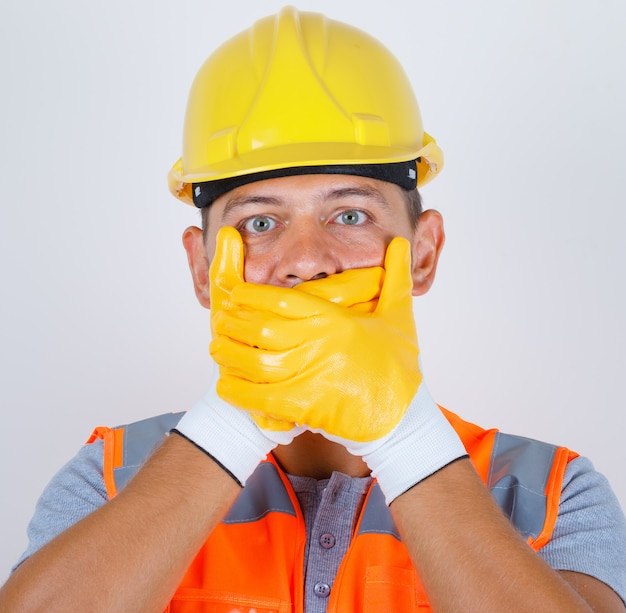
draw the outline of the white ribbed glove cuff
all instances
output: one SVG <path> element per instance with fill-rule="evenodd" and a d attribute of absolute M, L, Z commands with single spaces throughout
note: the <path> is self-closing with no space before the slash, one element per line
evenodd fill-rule
<path fill-rule="evenodd" d="M 388 505 L 398 496 L 438 470 L 457 459 L 468 455 L 459 437 L 430 395 L 423 382 L 402 420 L 391 433 L 382 439 L 350 448 L 351 452 L 362 456 L 372 471 L 372 475 L 377 478 Z"/>
<path fill-rule="evenodd" d="M 258 465 L 277 444 L 265 436 L 247 412 L 234 407 L 222 400 L 213 388 L 189 410 L 178 423 L 175 430 L 203 450 L 215 460 L 243 486 Z"/>

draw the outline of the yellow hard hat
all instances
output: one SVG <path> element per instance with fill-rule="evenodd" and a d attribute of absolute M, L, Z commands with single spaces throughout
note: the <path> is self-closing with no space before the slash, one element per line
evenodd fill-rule
<path fill-rule="evenodd" d="M 317 168 L 392 165 L 408 166 L 417 185 L 422 186 L 439 172 L 443 165 L 443 154 L 434 139 L 424 132 L 419 108 L 407 76 L 395 57 L 377 40 L 360 30 L 315 13 L 301 12 L 288 6 L 274 16 L 262 19 L 218 48 L 201 67 L 191 87 L 184 123 L 182 156 L 170 170 L 168 178 L 170 192 L 185 202 L 193 204 L 193 185 L 207 182 L 223 193 L 234 186 L 266 176 L 312 172 Z"/>

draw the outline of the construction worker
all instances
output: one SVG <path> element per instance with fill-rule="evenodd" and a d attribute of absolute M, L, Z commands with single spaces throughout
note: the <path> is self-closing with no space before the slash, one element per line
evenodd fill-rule
<path fill-rule="evenodd" d="M 215 378 L 206 395 L 186 412 L 163 415 L 115 428 L 98 427 L 76 457 L 57 474 L 42 496 L 29 529 L 30 545 L 0 593 L 1 611 L 406 611 L 626 611 L 626 520 L 606 480 L 573 450 L 472 425 L 434 403 L 423 380 L 411 299 L 427 292 L 433 281 L 444 238 L 441 214 L 423 209 L 418 189 L 439 173 L 444 160 L 436 141 L 424 131 L 417 102 L 401 66 L 380 43 L 359 30 L 318 15 L 287 8 L 227 41 L 202 65 L 191 90 L 185 123 L 183 153 L 169 174 L 171 192 L 202 210 L 203 228 L 190 227 L 182 235 L 198 301 L 210 310 Z"/>

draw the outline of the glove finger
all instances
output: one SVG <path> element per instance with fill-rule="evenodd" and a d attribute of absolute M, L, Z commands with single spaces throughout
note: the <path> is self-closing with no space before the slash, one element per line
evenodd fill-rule
<path fill-rule="evenodd" d="M 294 289 L 298 290 L 348 308 L 369 303 L 377 298 L 380 292 L 384 277 L 384 270 L 380 267 L 369 267 L 371 268 L 352 269 L 320 279 L 309 281 L 296 285 Z"/>
<path fill-rule="evenodd" d="M 235 228 L 227 226 L 219 229 L 216 239 L 216 251 L 210 267 L 209 274 L 211 289 L 211 303 L 212 309 L 229 308 L 230 304 L 230 294 L 233 288 L 244 281 L 244 250 L 241 236 Z"/>
<path fill-rule="evenodd" d="M 316 316 L 339 307 L 326 300 L 309 294 L 305 292 L 296 291 L 292 288 L 286 288 L 267 285 L 258 285 L 250 283 L 242 283 L 233 288 L 231 295 L 233 304 L 243 309 L 263 311 L 289 319 L 301 319 Z"/>
<path fill-rule="evenodd" d="M 222 335 L 242 344 L 270 351 L 285 351 L 299 346 L 320 334 L 321 325 L 318 318 L 309 318 L 301 320 L 287 319 L 264 312 L 234 309 L 232 310 L 215 312 L 212 321 L 214 335 Z"/>
<path fill-rule="evenodd" d="M 294 423 L 269 417 L 263 415 L 251 414 L 252 418 L 255 422 L 265 433 L 280 432 L 290 431 L 297 428 Z"/>
<path fill-rule="evenodd" d="M 222 335 L 217 335 L 210 343 L 209 350 L 212 357 L 220 366 L 220 378 L 217 384 L 226 376 L 232 376 L 241 378 L 256 384 L 273 383 L 289 380 L 296 376 L 301 365 L 300 355 L 302 351 L 298 348 L 283 352 L 271 352 L 243 344 Z"/>
<path fill-rule="evenodd" d="M 216 391 L 223 400 L 232 405 L 247 411 L 256 420 L 272 420 L 290 423 L 302 424 L 303 409 L 298 404 L 297 399 L 285 399 L 282 383 L 276 383 L 258 384 L 229 375 L 223 375 L 218 381 Z"/>

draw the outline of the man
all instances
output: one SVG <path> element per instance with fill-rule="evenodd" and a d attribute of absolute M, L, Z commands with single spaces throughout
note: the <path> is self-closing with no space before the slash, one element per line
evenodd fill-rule
<path fill-rule="evenodd" d="M 165 415 L 117 429 L 99 428 L 79 455 L 56 477 L 42 497 L 30 529 L 31 545 L 0 595 L 0 610 L 205 611 L 503 611 L 625 611 L 626 521 L 606 482 L 581 458 L 567 449 L 479 428 L 436 406 L 422 379 L 411 301 L 432 285 L 444 239 L 441 215 L 421 209 L 417 188 L 439 173 L 443 161 L 437 144 L 423 130 L 417 105 L 404 73 L 387 50 L 364 33 L 317 15 L 286 9 L 227 42 L 202 66 L 190 94 L 182 158 L 170 172 L 170 188 L 178 197 L 201 208 L 204 228 L 187 228 L 183 237 L 198 300 L 211 311 L 211 353 L 217 365 L 214 385 L 186 415 Z"/>

